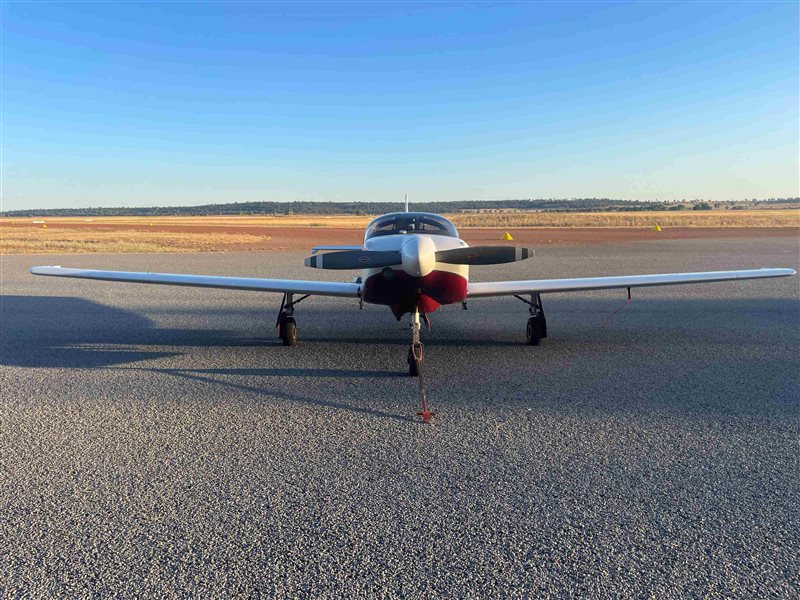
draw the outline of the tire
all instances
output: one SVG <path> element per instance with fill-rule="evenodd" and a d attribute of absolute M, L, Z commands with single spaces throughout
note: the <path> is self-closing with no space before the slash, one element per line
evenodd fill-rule
<path fill-rule="evenodd" d="M 542 334 L 543 325 L 541 321 L 534 317 L 528 319 L 526 331 L 526 340 L 528 345 L 535 346 L 540 345 L 540 340 L 544 337 Z"/>
<path fill-rule="evenodd" d="M 418 368 L 418 364 L 414 357 L 413 352 L 410 348 L 407 356 L 407 360 L 409 367 L 409 376 L 416 377 L 419 375 Z"/>
<path fill-rule="evenodd" d="M 280 321 L 280 336 L 282 341 L 285 346 L 295 346 L 297 343 L 297 328 L 295 320 L 293 317 L 286 317 Z"/>

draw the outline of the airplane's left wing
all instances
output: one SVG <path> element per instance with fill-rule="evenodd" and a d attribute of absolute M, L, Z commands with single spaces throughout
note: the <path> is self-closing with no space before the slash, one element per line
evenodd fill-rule
<path fill-rule="evenodd" d="M 468 283 L 468 297 L 472 298 L 520 294 L 565 292 L 609 289 L 688 284 L 789 276 L 797 274 L 793 269 L 783 268 L 763 268 L 748 270 L 662 274 L 559 279 L 483 282 Z"/>
<path fill-rule="evenodd" d="M 35 275 L 51 276 L 121 282 L 126 282 L 243 290 L 267 292 L 290 293 L 342 297 L 359 297 L 361 287 L 358 283 L 251 278 L 220 276 L 206 276 L 196 275 L 113 271 L 67 268 L 56 266 L 31 267 L 30 272 Z"/>

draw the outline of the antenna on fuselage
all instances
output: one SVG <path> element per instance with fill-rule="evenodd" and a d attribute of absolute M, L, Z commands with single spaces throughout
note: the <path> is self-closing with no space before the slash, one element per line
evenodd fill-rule
<path fill-rule="evenodd" d="M 408 213 L 409 211 L 409 207 L 408 196 L 409 195 L 405 194 L 405 212 Z"/>

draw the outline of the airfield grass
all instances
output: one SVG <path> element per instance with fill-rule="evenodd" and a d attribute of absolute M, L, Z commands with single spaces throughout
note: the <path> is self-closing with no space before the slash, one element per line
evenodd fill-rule
<path fill-rule="evenodd" d="M 363 228 L 373 216 L 288 215 L 284 216 L 100 217 L 10 218 L 0 219 L 0 254 L 109 253 L 154 252 L 206 252 L 255 250 L 270 238 L 270 230 L 315 227 L 328 229 Z M 564 213 L 542 212 L 477 213 L 447 215 L 459 228 L 478 228 L 517 229 L 524 228 L 597 228 L 648 229 L 657 224 L 663 228 L 800 228 L 800 209 L 757 209 L 752 210 L 670 211 Z"/>
<path fill-rule="evenodd" d="M 603 227 L 618 228 L 625 227 L 636 228 L 651 227 L 657 224 L 662 227 L 795 227 L 800 226 L 800 210 L 791 209 L 775 210 L 754 210 L 664 211 L 561 213 L 554 212 L 540 213 L 521 212 L 517 213 L 466 214 L 452 215 L 453 220 L 458 227 Z"/>
<path fill-rule="evenodd" d="M 40 227 L 0 227 L 0 254 L 44 254 L 113 253 L 213 252 L 231 248 L 239 248 L 256 245 L 269 238 L 265 236 L 208 232 L 191 233 L 187 232 L 142 231 L 131 229 L 94 230 L 45 228 Z"/>

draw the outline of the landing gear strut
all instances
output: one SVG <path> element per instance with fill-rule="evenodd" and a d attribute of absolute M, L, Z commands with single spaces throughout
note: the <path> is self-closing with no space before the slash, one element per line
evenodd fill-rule
<path fill-rule="evenodd" d="M 420 340 L 420 314 L 417 308 L 412 314 L 411 321 L 412 341 L 408 351 L 407 360 L 409 367 L 409 376 L 418 376 L 419 372 L 419 365 L 424 359 L 424 347 Z"/>
<path fill-rule="evenodd" d="M 416 414 L 422 417 L 423 423 L 429 423 L 435 413 L 428 410 L 427 402 L 424 385 L 423 369 L 424 355 L 424 347 L 420 340 L 420 315 L 419 308 L 415 307 L 411 319 L 412 341 L 408 351 L 407 360 L 409 367 L 409 375 L 418 377 L 419 385 L 419 393 L 422 410 Z"/>
<path fill-rule="evenodd" d="M 297 342 L 297 326 L 293 314 L 295 305 L 310 296 L 305 294 L 295 301 L 292 293 L 285 293 L 282 300 L 276 324 L 278 331 L 278 336 L 282 341 L 284 346 L 295 346 Z"/>
<path fill-rule="evenodd" d="M 526 341 L 528 345 L 538 346 L 541 340 L 547 337 L 547 328 L 545 316 L 539 293 L 532 293 L 529 300 L 515 294 L 515 297 L 529 305 L 529 312 L 531 316 L 528 320 L 526 332 Z"/>

